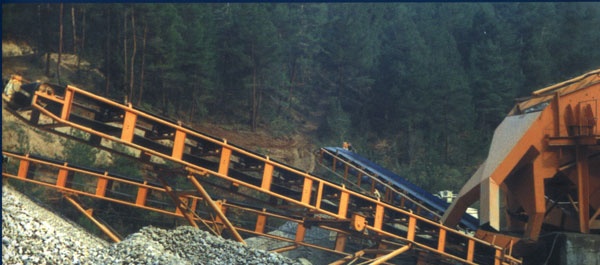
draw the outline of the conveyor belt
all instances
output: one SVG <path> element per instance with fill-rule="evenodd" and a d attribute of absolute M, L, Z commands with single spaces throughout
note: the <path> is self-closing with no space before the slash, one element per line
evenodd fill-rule
<path fill-rule="evenodd" d="M 378 190 L 381 194 L 385 194 L 391 191 L 393 195 L 390 198 L 390 203 L 396 204 L 404 197 L 410 198 L 412 203 L 408 203 L 404 202 L 407 208 L 414 210 L 418 208 L 424 210 L 421 214 L 435 220 L 439 220 L 439 216 L 445 212 L 450 205 L 439 198 L 417 186 L 400 176 L 367 159 L 356 153 L 339 147 L 324 147 L 321 152 L 322 162 L 326 162 L 333 167 L 333 163 L 343 163 L 337 166 L 338 169 L 343 167 L 344 172 L 355 175 L 360 174 L 362 178 L 361 182 L 375 182 L 374 188 Z M 462 217 L 460 224 L 465 227 L 472 230 L 477 230 L 479 223 L 477 219 L 470 215 L 466 214 Z M 365 181 L 365 177 L 370 179 Z"/>
<path fill-rule="evenodd" d="M 137 151 L 133 156 L 142 162 L 160 164 L 166 161 L 186 171 L 185 175 L 162 176 L 162 186 L 171 183 L 168 179 L 185 177 L 207 202 L 236 239 L 243 241 L 237 234 L 251 231 L 267 237 L 265 226 L 274 211 L 287 213 L 285 218 L 298 222 L 295 238 L 291 240 L 295 246 L 308 245 L 304 240 L 308 226 L 317 226 L 335 232 L 336 238 L 334 246 L 317 248 L 345 256 L 352 256 L 370 260 L 387 253 L 396 255 L 404 252 L 439 263 L 492 264 L 517 264 L 521 262 L 510 256 L 508 250 L 470 236 L 411 212 L 348 189 L 344 186 L 334 183 L 229 143 L 225 140 L 195 131 L 191 128 L 132 107 L 115 102 L 68 85 L 62 94 L 34 92 L 30 107 L 13 112 L 32 125 L 65 136 L 73 136 L 60 127 L 65 127 L 84 132 L 90 136 L 79 140 L 115 152 L 113 143 L 121 144 Z M 262 199 L 265 208 L 252 216 L 254 228 L 238 227 L 230 223 L 221 207 L 210 199 L 202 184 L 204 180 L 215 180 L 228 187 L 231 193 Z M 27 159 L 20 158 L 20 164 L 16 179 L 27 180 L 28 174 Z M 58 174 L 61 179 L 72 170 L 63 165 Z M 143 201 L 138 192 L 136 201 Z M 188 221 L 192 222 L 194 218 L 187 216 Z"/>

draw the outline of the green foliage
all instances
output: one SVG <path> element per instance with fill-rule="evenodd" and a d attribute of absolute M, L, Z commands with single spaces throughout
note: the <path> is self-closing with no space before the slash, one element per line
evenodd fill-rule
<path fill-rule="evenodd" d="M 17 135 L 17 144 L 14 150 L 7 149 L 10 151 L 14 151 L 20 153 L 29 153 L 31 149 L 30 148 L 29 137 L 27 133 L 22 126 L 22 124 L 16 122 L 10 121 L 2 121 L 2 130 L 7 132 L 11 132 Z M 5 147 L 3 144 L 3 150 Z"/>
<path fill-rule="evenodd" d="M 350 116 L 342 110 L 342 107 L 338 99 L 332 96 L 329 100 L 330 104 L 330 108 L 327 112 L 330 114 L 323 120 L 318 129 L 318 133 L 322 141 L 326 142 L 330 142 L 334 144 L 334 145 L 338 145 L 350 138 L 351 124 Z"/>
<path fill-rule="evenodd" d="M 61 142 L 64 148 L 63 152 L 63 156 L 64 160 L 71 164 L 81 166 L 85 166 L 94 167 L 96 160 L 96 156 L 99 152 L 99 150 L 87 144 L 72 140 L 62 139 Z M 89 136 L 87 134 L 78 130 L 71 129 L 71 135 L 77 138 L 84 139 Z"/>
<path fill-rule="evenodd" d="M 64 8 L 76 7 L 79 37 L 86 31 L 82 55 L 107 77 L 109 95 L 120 100 L 127 91 L 129 75 L 125 68 L 125 49 L 131 57 L 133 32 L 130 19 L 135 15 L 137 48 L 134 75 L 136 84 L 144 87 L 144 94 L 134 93 L 134 99 L 141 98 L 141 105 L 150 106 L 168 116 L 193 122 L 208 120 L 235 128 L 268 127 L 279 135 L 294 133 L 308 121 L 319 125 L 315 141 L 337 145 L 349 139 L 375 160 L 379 158 L 392 168 L 417 176 L 428 189 L 438 184 L 424 180 L 430 174 L 443 179 L 445 171 L 470 175 L 485 156 L 493 131 L 512 106 L 515 98 L 527 96 L 533 91 L 599 67 L 600 57 L 600 31 L 595 30 L 600 23 L 600 5 L 596 3 L 286 3 L 131 4 L 69 4 Z M 3 8 L 3 39 L 18 39 L 30 42 L 40 51 L 57 51 L 58 23 L 58 11 L 58 4 L 5 4 Z M 72 39 L 71 23 L 65 23 L 65 40 Z M 142 55 L 145 55 L 143 84 L 141 79 Z M 376 145 L 387 142 L 385 150 L 376 149 Z M 147 49 L 141 50 L 143 37 L 147 40 Z M 72 44 L 68 40 L 64 49 L 70 52 Z"/>
<path fill-rule="evenodd" d="M 139 162 L 131 158 L 120 155 L 112 154 L 112 162 L 110 166 L 110 172 L 119 174 L 126 177 L 138 179 L 142 178 L 141 166 Z M 132 155 L 132 152 L 128 150 L 126 146 L 117 143 L 113 143 L 113 149 L 121 153 L 128 154 Z"/>

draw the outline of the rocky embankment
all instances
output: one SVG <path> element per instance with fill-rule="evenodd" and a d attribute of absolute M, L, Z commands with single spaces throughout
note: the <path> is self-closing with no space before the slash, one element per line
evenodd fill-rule
<path fill-rule="evenodd" d="M 51 212 L 39 206 L 9 186 L 2 185 L 2 264 L 165 264 L 221 264 L 225 265 L 234 264 L 301 264 L 300 262 L 287 258 L 275 253 L 254 249 L 236 242 L 214 236 L 204 231 L 187 226 L 183 226 L 173 230 L 166 230 L 153 227 L 147 227 L 117 243 L 108 243 L 88 233 L 81 228 L 55 215 Z"/>

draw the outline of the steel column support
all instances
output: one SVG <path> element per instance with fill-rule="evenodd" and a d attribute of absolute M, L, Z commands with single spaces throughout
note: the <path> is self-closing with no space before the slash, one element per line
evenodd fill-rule
<path fill-rule="evenodd" d="M 188 205 L 181 200 L 181 198 L 176 195 L 175 192 L 172 187 L 168 185 L 166 181 L 161 177 L 157 177 L 157 178 L 161 183 L 166 192 L 170 197 L 175 205 L 177 210 L 176 213 L 179 213 L 184 216 L 185 219 L 189 222 L 191 226 L 197 228 L 199 227 L 195 221 L 194 218 L 194 213 L 193 211 L 189 209 Z"/>
<path fill-rule="evenodd" d="M 264 168 L 261 186 L 261 189 L 266 190 L 270 190 L 272 182 L 273 172 L 274 166 L 268 163 L 265 163 Z"/>
<path fill-rule="evenodd" d="M 186 133 L 180 130 L 176 130 L 175 135 L 173 146 L 172 155 L 172 157 L 176 159 L 181 160 L 184 152 L 185 146 Z"/>
<path fill-rule="evenodd" d="M 301 202 L 307 205 L 309 205 L 311 196 L 313 183 L 312 179 L 308 178 L 304 178 L 303 188 L 302 193 Z"/>
<path fill-rule="evenodd" d="M 528 209 L 529 219 L 527 223 L 526 234 L 530 239 L 537 240 L 541 231 L 542 225 L 545 217 L 546 209 L 545 192 L 544 179 L 547 177 L 544 173 L 543 160 L 541 156 L 537 156 L 533 163 L 533 174 L 531 174 L 531 184 L 533 187 L 533 202 L 529 202 L 533 209 Z"/>
<path fill-rule="evenodd" d="M 439 231 L 438 241 L 438 245 L 437 250 L 441 252 L 445 252 L 446 236 L 446 229 L 440 228 Z"/>
<path fill-rule="evenodd" d="M 136 198 L 136 202 L 135 202 L 137 205 L 144 206 L 145 204 L 148 192 L 148 188 L 142 187 L 138 187 L 138 190 Z"/>
<path fill-rule="evenodd" d="M 578 194 L 579 216 L 579 222 L 580 232 L 586 234 L 590 232 L 590 218 L 589 205 L 590 191 L 589 182 L 590 178 L 589 171 L 589 164 L 587 152 L 587 146 L 577 145 L 576 148 L 576 158 Z"/>
<path fill-rule="evenodd" d="M 378 265 L 383 263 L 409 250 L 412 246 L 412 244 L 408 244 L 408 245 L 402 247 L 387 254 L 376 259 L 374 262 L 370 263 L 370 265 Z"/>
<path fill-rule="evenodd" d="M 27 178 L 27 174 L 29 170 L 29 166 L 30 164 L 29 160 L 28 160 L 21 159 L 19 163 L 19 167 L 18 171 L 17 176 L 22 179 L 26 179 Z M 26 154 L 25 157 L 27 159 L 29 156 L 29 154 Z"/>
<path fill-rule="evenodd" d="M 68 120 L 70 115 L 72 103 L 73 103 L 74 94 L 74 90 L 70 89 L 70 86 L 67 86 L 64 97 L 63 102 L 63 108 L 61 112 L 61 116 L 60 118 L 64 120 Z"/>
<path fill-rule="evenodd" d="M 231 149 L 224 146 L 223 145 L 222 149 L 220 161 L 218 171 L 219 174 L 228 175 L 228 171 L 230 162 L 230 159 L 232 151 Z"/>
<path fill-rule="evenodd" d="M 135 131 L 135 126 L 137 118 L 137 114 L 133 112 L 128 110 L 125 111 L 125 114 L 121 136 L 121 140 L 126 141 L 124 142 L 132 143 Z"/>
<path fill-rule="evenodd" d="M 344 187 L 341 191 L 339 206 L 338 212 L 338 216 L 343 219 L 347 218 L 347 214 L 349 203 L 349 194 Z"/>
<path fill-rule="evenodd" d="M 342 233 L 338 232 L 336 237 L 335 246 L 335 250 L 337 251 L 344 252 L 347 240 L 347 234 Z"/>
<path fill-rule="evenodd" d="M 82 213 L 96 225 L 102 231 L 114 241 L 118 243 L 119 242 L 121 241 L 120 238 L 107 227 L 101 223 L 95 218 L 92 215 L 92 211 L 85 210 L 80 204 L 68 195 L 63 196 L 78 210 Z"/>
<path fill-rule="evenodd" d="M 59 171 L 57 178 L 56 185 L 60 187 L 65 187 L 66 185 L 68 174 L 68 170 L 61 168 Z M 67 166 L 67 162 L 63 165 Z"/>
<path fill-rule="evenodd" d="M 298 223 L 296 230 L 295 241 L 296 242 L 303 242 L 305 238 L 306 230 L 306 228 L 303 223 Z"/>
<path fill-rule="evenodd" d="M 409 220 L 407 230 L 407 237 L 406 237 L 409 241 L 413 241 L 415 237 L 416 231 L 416 219 L 413 215 L 409 216 Z"/>
<path fill-rule="evenodd" d="M 108 187 L 108 179 L 104 178 L 98 178 L 95 195 L 96 194 L 98 196 L 103 197 L 105 196 L 107 185 Z M 109 173 L 105 172 L 105 176 Z"/>
<path fill-rule="evenodd" d="M 380 203 L 379 202 L 376 206 L 374 221 L 374 225 L 373 225 L 375 229 L 381 230 L 382 228 L 384 216 L 384 208 L 382 204 Z"/>
<path fill-rule="evenodd" d="M 474 240 L 470 239 L 469 239 L 467 247 L 467 261 L 472 262 L 474 257 L 475 245 L 475 244 Z"/>
<path fill-rule="evenodd" d="M 196 188 L 201 194 L 202 196 L 213 209 L 225 224 L 232 233 L 235 239 L 241 243 L 247 245 L 243 239 L 236 229 L 221 210 L 221 208 L 212 200 L 210 196 L 203 187 L 193 175 L 188 175 L 188 179 L 193 183 Z"/>
<path fill-rule="evenodd" d="M 266 224 L 266 215 L 260 214 L 257 215 L 257 220 L 255 225 L 255 229 L 254 231 L 258 233 L 264 233 L 264 229 Z"/>

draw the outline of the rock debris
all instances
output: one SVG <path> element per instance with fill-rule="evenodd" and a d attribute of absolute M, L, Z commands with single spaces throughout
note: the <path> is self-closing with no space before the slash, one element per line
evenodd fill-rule
<path fill-rule="evenodd" d="M 92 235 L 81 228 L 55 215 L 51 212 L 39 206 L 7 185 L 2 186 L 2 264 L 148 264 L 178 264 L 208 264 L 212 265 L 249 264 L 302 264 L 297 260 L 293 260 L 278 254 L 252 248 L 237 242 L 214 236 L 205 231 L 188 226 L 182 226 L 172 230 L 167 230 L 154 227 L 146 227 L 117 243 L 111 244 Z"/>

